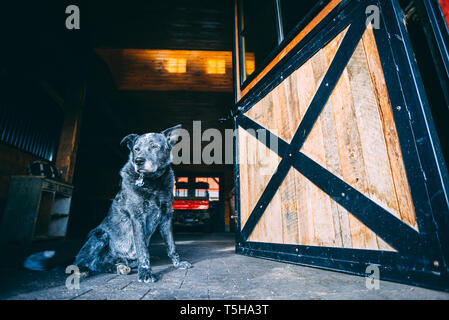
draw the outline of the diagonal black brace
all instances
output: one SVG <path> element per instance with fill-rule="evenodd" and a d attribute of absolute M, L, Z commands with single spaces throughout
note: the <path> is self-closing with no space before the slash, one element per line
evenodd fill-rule
<path fill-rule="evenodd" d="M 404 254 L 415 255 L 422 252 L 420 235 L 417 231 L 366 196 L 309 158 L 300 151 L 294 154 L 295 159 L 292 166 L 320 189 L 328 195 L 366 226 L 396 250 Z"/>
<path fill-rule="evenodd" d="M 306 112 L 285 154 L 279 154 L 282 158 L 278 166 L 276 171 L 271 178 L 241 232 L 241 236 L 245 242 L 252 232 L 283 181 L 292 165 L 291 159 L 287 154 L 292 154 L 299 150 L 308 136 L 341 76 L 364 32 L 366 27 L 364 19 L 358 19 L 351 24 L 338 49 L 325 75 Z"/>
<path fill-rule="evenodd" d="M 418 232 L 348 184 L 308 157 L 301 152 L 297 151 L 292 154 L 292 166 L 305 177 L 319 188 L 364 224 L 396 250 L 402 253 L 416 254 L 421 251 L 421 238 Z M 268 147 L 267 139 L 261 139 L 253 133 L 261 129 L 266 130 L 266 135 L 270 140 L 277 139 L 277 144 L 278 150 L 272 150 L 278 152 L 278 155 L 283 155 L 288 148 L 289 144 L 258 124 L 258 123 L 243 115 L 240 119 L 239 125 Z M 397 237 L 398 233 L 401 237 Z"/>

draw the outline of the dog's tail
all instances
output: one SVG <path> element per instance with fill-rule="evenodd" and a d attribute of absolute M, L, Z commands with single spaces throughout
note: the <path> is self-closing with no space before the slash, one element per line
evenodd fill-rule
<path fill-rule="evenodd" d="M 29 256 L 24 262 L 24 266 L 26 269 L 38 271 L 42 271 L 50 269 L 52 265 L 52 261 L 55 255 L 55 251 L 51 250 L 47 250 L 49 251 L 44 251 L 35 253 Z"/>
<path fill-rule="evenodd" d="M 93 271 L 103 272 L 108 271 L 114 263 L 113 263 L 110 251 L 109 244 L 109 236 L 105 231 L 98 228 L 94 228 L 88 235 L 88 239 L 79 252 L 75 259 L 74 264 L 81 268 L 86 269 Z"/>

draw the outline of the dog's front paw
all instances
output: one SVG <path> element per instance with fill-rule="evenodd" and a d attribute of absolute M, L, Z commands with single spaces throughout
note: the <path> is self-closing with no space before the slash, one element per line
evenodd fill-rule
<path fill-rule="evenodd" d="M 117 269 L 117 274 L 126 275 L 127 275 L 131 272 L 131 268 L 129 266 L 122 264 L 118 264 L 116 265 Z"/>
<path fill-rule="evenodd" d="M 157 276 L 150 270 L 152 269 L 144 268 L 139 268 L 138 273 L 138 281 L 146 283 L 155 282 L 158 280 Z"/>
<path fill-rule="evenodd" d="M 192 265 L 187 261 L 182 261 L 174 263 L 174 267 L 178 269 L 187 269 L 192 268 Z"/>
<path fill-rule="evenodd" d="M 88 268 L 80 267 L 79 270 L 79 275 L 80 279 L 84 279 L 88 278 L 91 274 L 89 269 Z"/>

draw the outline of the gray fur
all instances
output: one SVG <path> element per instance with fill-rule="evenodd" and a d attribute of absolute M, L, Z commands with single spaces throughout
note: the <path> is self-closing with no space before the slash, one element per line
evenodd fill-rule
<path fill-rule="evenodd" d="M 114 199 L 108 214 L 101 224 L 90 232 L 87 241 L 81 249 L 75 260 L 75 264 L 81 268 L 99 272 L 116 272 L 118 264 L 124 264 L 131 267 L 138 266 L 138 281 L 153 282 L 158 280 L 151 270 L 149 247 L 151 236 L 158 227 L 163 238 L 167 245 L 167 254 L 176 268 L 190 268 L 191 264 L 186 261 L 180 261 L 179 256 L 176 252 L 172 230 L 172 214 L 174 175 L 171 165 L 172 158 L 171 150 L 178 138 L 179 125 L 159 133 L 148 133 L 140 136 L 136 134 L 130 134 L 123 139 L 121 144 L 130 148 L 129 159 L 120 172 L 122 178 L 121 189 Z M 143 186 L 139 186 L 138 181 L 142 181 Z"/>

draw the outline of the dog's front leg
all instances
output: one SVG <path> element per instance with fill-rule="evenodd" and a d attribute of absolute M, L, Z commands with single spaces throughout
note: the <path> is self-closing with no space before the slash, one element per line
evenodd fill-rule
<path fill-rule="evenodd" d="M 160 224 L 160 232 L 167 246 L 167 252 L 168 256 L 172 261 L 174 268 L 187 269 L 193 266 L 187 261 L 180 261 L 179 255 L 177 254 L 173 237 L 172 228 L 172 222 L 171 218 L 170 218 Z"/>
<path fill-rule="evenodd" d="M 139 218 L 135 219 L 131 219 L 133 227 L 134 239 L 138 263 L 138 281 L 147 283 L 151 282 L 155 282 L 159 279 L 153 273 L 151 269 L 150 260 L 150 256 L 149 251 L 146 245 L 145 240 L 144 223 Z"/>

